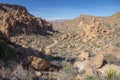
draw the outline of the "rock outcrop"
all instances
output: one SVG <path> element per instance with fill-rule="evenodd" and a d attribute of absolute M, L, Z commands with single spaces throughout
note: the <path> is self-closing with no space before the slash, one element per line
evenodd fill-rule
<path fill-rule="evenodd" d="M 40 18 L 37 18 L 28 13 L 28 12 L 25 7 L 17 5 L 1 4 L 0 5 L 0 28 L 3 33 L 8 37 L 15 36 L 21 34 L 38 34 L 45 35 L 50 33 L 48 32 L 52 32 L 53 31 L 52 24 Z"/>
<path fill-rule="evenodd" d="M 101 68 L 104 60 L 104 56 L 101 54 L 98 55 L 91 60 L 90 59 L 89 65 L 93 68 L 97 69 Z"/>
<path fill-rule="evenodd" d="M 31 56 L 27 57 L 23 62 L 23 65 L 26 66 L 31 65 L 35 70 L 39 70 L 42 71 L 47 69 L 50 68 L 51 64 L 51 63 L 46 60 L 45 59 L 33 56 Z"/>
<path fill-rule="evenodd" d="M 103 24 L 103 23 L 100 19 L 94 18 L 91 19 L 91 23 L 90 21 L 89 23 L 84 21 L 86 19 L 83 18 L 81 22 L 80 20 L 80 24 L 77 26 L 79 27 L 81 31 L 80 32 L 80 36 L 84 39 L 82 41 L 86 43 L 87 41 L 91 41 L 91 42 L 95 41 L 99 38 L 103 38 L 104 37 L 110 33 L 110 30 L 104 25 Z M 82 21 L 82 25 L 81 23 Z M 86 27 L 83 27 L 84 26 Z"/>

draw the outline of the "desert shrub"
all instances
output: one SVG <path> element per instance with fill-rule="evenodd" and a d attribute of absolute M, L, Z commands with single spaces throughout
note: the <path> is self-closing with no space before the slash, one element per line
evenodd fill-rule
<path fill-rule="evenodd" d="M 120 47 L 120 41 L 117 42 L 112 45 L 119 47 Z"/>
<path fill-rule="evenodd" d="M 109 69 L 105 71 L 106 76 L 107 80 L 115 80 L 115 79 L 117 76 L 117 74 L 115 70 L 113 69 Z"/>
<path fill-rule="evenodd" d="M 86 74 L 83 78 L 83 80 L 99 80 L 94 76 L 93 76 Z"/>
<path fill-rule="evenodd" d="M 114 56 L 110 54 L 106 54 L 108 55 L 105 55 L 104 59 L 106 63 L 113 64 L 120 65 L 120 60 Z"/>
<path fill-rule="evenodd" d="M 59 78 L 58 76 L 59 80 L 70 80 L 74 77 L 75 77 L 77 73 L 77 69 L 74 69 L 72 64 L 65 61 L 63 61 L 62 64 L 63 64 L 63 68 L 61 72 L 59 74 Z M 60 77 L 60 75 L 61 75 L 61 76 Z"/>

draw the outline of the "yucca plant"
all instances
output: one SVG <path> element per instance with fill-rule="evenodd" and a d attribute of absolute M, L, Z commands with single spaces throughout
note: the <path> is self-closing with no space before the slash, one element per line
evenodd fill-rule
<path fill-rule="evenodd" d="M 115 80 L 115 79 L 117 76 L 117 74 L 115 70 L 113 69 L 109 69 L 105 71 L 106 76 L 107 80 Z"/>

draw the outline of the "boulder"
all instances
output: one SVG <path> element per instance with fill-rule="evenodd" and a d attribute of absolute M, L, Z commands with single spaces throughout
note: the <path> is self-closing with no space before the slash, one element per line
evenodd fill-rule
<path fill-rule="evenodd" d="M 101 54 L 98 55 L 89 61 L 89 63 L 88 63 L 90 67 L 95 68 L 93 69 L 97 69 L 101 68 L 104 60 L 104 56 Z"/>
<path fill-rule="evenodd" d="M 43 71 L 49 68 L 50 68 L 51 64 L 50 62 L 42 58 L 33 56 L 28 56 L 30 57 L 26 57 L 28 58 L 23 61 L 23 65 L 26 66 L 31 65 L 34 69 L 39 71 Z"/>
<path fill-rule="evenodd" d="M 80 60 L 83 60 L 81 61 L 86 60 L 87 60 L 89 56 L 89 53 L 87 52 L 81 52 L 81 54 L 79 56 Z"/>

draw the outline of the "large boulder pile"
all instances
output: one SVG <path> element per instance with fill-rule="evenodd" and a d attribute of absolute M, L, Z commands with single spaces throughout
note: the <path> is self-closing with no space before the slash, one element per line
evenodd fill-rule
<path fill-rule="evenodd" d="M 83 43 L 84 41 L 85 43 L 90 40 L 90 41 L 94 41 L 98 39 L 99 37 L 99 39 L 104 37 L 108 35 L 109 35 L 110 31 L 105 25 L 103 25 L 102 21 L 100 19 L 94 18 L 91 19 L 91 23 L 90 21 L 89 23 L 85 21 L 84 17 L 83 17 L 80 22 L 78 26 L 80 29 L 81 34 L 80 32 L 80 34 L 83 39 Z M 86 27 L 83 27 L 84 26 Z"/>
<path fill-rule="evenodd" d="M 37 18 L 28 13 L 28 12 L 25 7 L 17 5 L 4 4 L 0 4 L 0 28 L 3 33 L 7 36 L 9 37 L 14 36 L 21 34 L 37 34 L 46 35 L 48 33 L 53 31 L 52 24 L 40 18 Z"/>

